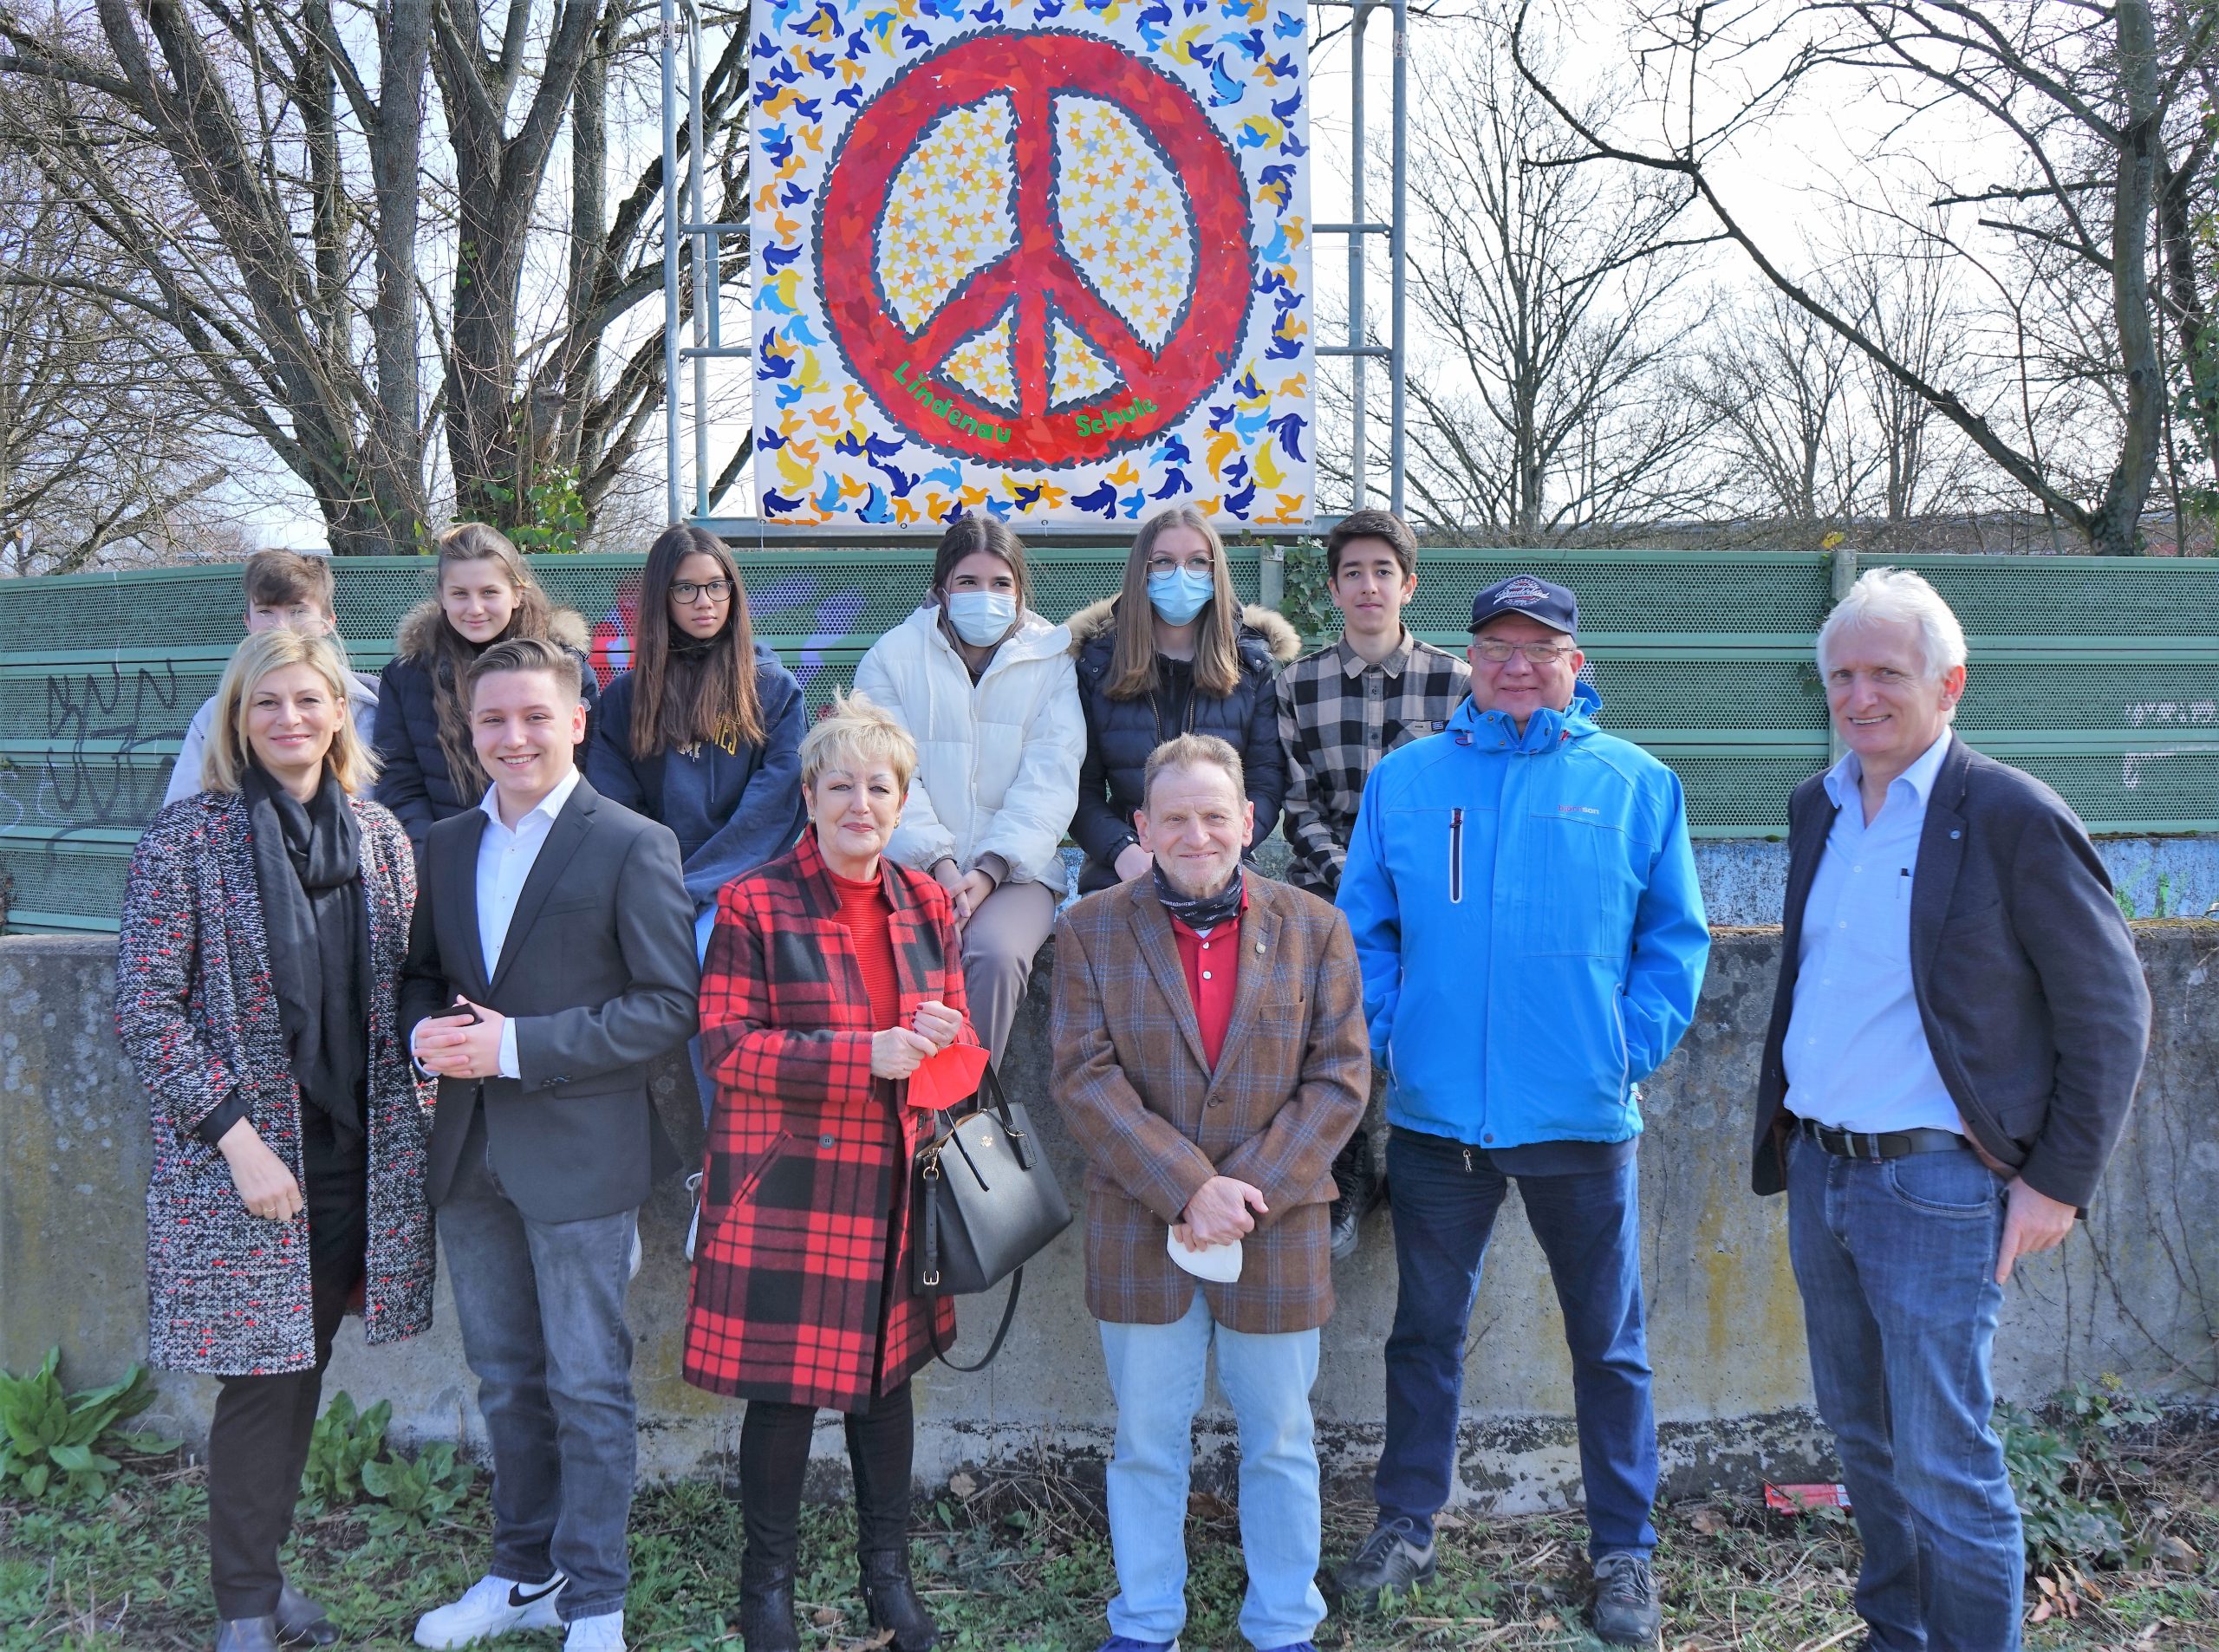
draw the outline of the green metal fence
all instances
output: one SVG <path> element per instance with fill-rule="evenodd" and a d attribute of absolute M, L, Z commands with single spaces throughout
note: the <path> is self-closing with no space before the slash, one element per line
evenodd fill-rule
<path fill-rule="evenodd" d="M 1889 559 L 1928 575 L 1964 621 L 1975 667 L 1957 725 L 1975 746 L 2035 773 L 2058 790 L 2099 834 L 2219 831 L 2219 561 L 1916 556 Z M 236 567 L 216 566 L 0 582 L 0 862 L 12 928 L 113 929 L 130 847 L 159 801 L 181 735 L 239 638 L 242 600 Z M 1519 570 L 1559 581 L 1578 592 L 1590 675 L 1604 698 L 1604 725 L 1653 750 L 1682 777 L 1698 836 L 1751 837 L 1782 834 L 1788 790 L 1828 759 L 1826 712 L 1810 653 L 1838 569 L 1814 553 L 1585 551 L 1544 554 L 1428 549 L 1410 625 L 1432 641 L 1460 647 L 1473 590 Z M 745 571 L 758 633 L 800 674 L 812 705 L 847 682 L 868 643 L 924 597 L 929 551 L 798 550 L 749 553 Z M 382 665 L 400 615 L 432 591 L 429 561 L 362 559 L 337 566 L 341 629 L 359 669 Z M 621 667 L 639 557 L 546 557 L 537 565 L 552 595 L 588 618 L 603 679 Z M 1116 589 L 1123 552 L 1050 546 L 1034 552 L 1037 607 L 1057 619 Z M 1253 601 L 1265 573 L 1253 550 L 1235 552 L 1235 585 Z"/>

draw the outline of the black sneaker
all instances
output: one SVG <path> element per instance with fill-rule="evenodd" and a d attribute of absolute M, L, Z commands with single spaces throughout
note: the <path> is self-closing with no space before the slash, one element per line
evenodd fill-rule
<path fill-rule="evenodd" d="M 1345 1146 L 1333 1165 L 1332 1173 L 1339 1194 L 1330 1206 L 1330 1252 L 1332 1261 L 1344 1261 L 1355 1254 L 1359 1246 L 1361 1222 L 1378 1203 L 1378 1178 L 1367 1141 L 1360 1132 Z"/>
<path fill-rule="evenodd" d="M 1378 1611 L 1385 1597 L 1431 1582 L 1437 1571 L 1434 1542 L 1416 1543 L 1415 1528 L 1409 1521 L 1398 1520 L 1381 1522 L 1334 1574 L 1335 1587 L 1344 1610 L 1364 1612 Z"/>
<path fill-rule="evenodd" d="M 1650 1647 L 1658 1642 L 1661 1629 L 1661 1612 L 1649 1558 L 1635 1552 L 1621 1551 L 1603 1555 L 1592 1563 L 1597 1590 L 1592 1616 L 1594 1631 L 1602 1641 L 1613 1645 Z"/>

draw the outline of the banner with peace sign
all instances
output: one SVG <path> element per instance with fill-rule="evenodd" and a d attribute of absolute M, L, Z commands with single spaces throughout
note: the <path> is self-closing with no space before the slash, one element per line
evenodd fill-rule
<path fill-rule="evenodd" d="M 758 0 L 752 10 L 755 437 L 761 511 L 778 521 L 931 527 L 968 509 L 1025 521 L 1137 521 L 1168 503 L 1192 503 L 1227 524 L 1304 524 L 1314 514 L 1305 17 L 1294 0 Z"/>

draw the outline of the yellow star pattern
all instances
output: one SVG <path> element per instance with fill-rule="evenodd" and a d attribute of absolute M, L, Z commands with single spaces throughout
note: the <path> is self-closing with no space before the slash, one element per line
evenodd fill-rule
<path fill-rule="evenodd" d="M 1195 269 L 1192 224 L 1181 185 L 1126 114 L 1107 101 L 1068 94 L 1055 101 L 1057 186 L 1055 214 L 1062 244 L 1075 266 L 1152 350 L 1162 348 L 1187 301 Z"/>
<path fill-rule="evenodd" d="M 1015 411 L 1017 402 L 1013 356 L 1012 312 L 1005 310 L 992 327 L 963 342 L 949 356 L 942 372 L 953 382 L 967 390 L 990 406 L 1005 411 Z"/>
<path fill-rule="evenodd" d="M 927 129 L 894 179 L 876 243 L 879 280 L 895 319 L 911 334 L 921 329 L 966 278 L 1014 246 L 1012 106 L 1005 95 L 948 111 Z"/>
<path fill-rule="evenodd" d="M 1058 317 L 1051 325 L 1050 360 L 1050 398 L 1052 405 L 1063 406 L 1098 394 L 1117 384 L 1116 372 Z"/>

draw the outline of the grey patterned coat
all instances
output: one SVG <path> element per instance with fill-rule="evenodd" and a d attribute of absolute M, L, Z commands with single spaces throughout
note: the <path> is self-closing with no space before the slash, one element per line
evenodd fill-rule
<path fill-rule="evenodd" d="M 277 1226 L 247 1211 L 222 1154 L 194 1130 L 235 1089 L 250 1096 L 254 1129 L 298 1178 L 303 1175 L 299 1093 L 290 1073 L 272 983 L 246 803 L 237 794 L 201 793 L 162 809 L 141 838 L 130 867 L 117 963 L 116 1018 L 122 1044 L 150 1098 L 154 1158 L 146 1199 L 150 1358 L 163 1368 L 226 1376 L 307 1369 L 313 1363 L 309 1236 L 305 1218 Z M 367 1337 L 372 1344 L 401 1339 L 429 1326 L 434 1270 L 433 1230 L 423 1193 L 431 1084 L 420 1084 L 396 1033 L 397 985 L 415 895 L 414 864 L 405 831 L 382 806 L 350 798 L 361 829 L 372 975 L 368 1095 L 368 1239 L 364 1291 Z"/>

